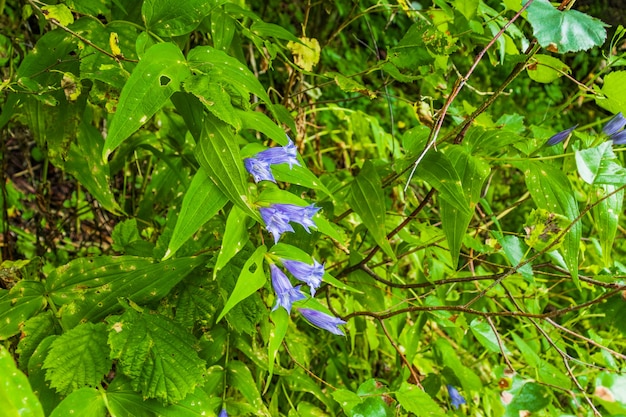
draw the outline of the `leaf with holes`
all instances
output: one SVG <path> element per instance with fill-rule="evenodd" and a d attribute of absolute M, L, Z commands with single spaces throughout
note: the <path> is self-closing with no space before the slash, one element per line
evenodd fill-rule
<path fill-rule="evenodd" d="M 109 257 L 104 257 L 80 258 L 52 272 L 46 281 L 46 289 L 52 301 L 57 305 L 62 305 L 60 312 L 63 325 L 72 327 L 83 321 L 99 320 L 116 311 L 121 309 L 118 298 L 124 298 L 140 304 L 158 301 L 195 268 L 205 262 L 206 258 L 202 257 L 179 258 L 157 263 L 153 259 L 130 256 Z"/>
<path fill-rule="evenodd" d="M 534 0 L 532 4 L 527 8 L 528 20 L 532 25 L 535 36 L 542 47 L 554 49 L 559 53 L 576 52 L 589 49 L 603 44 L 606 37 L 606 31 L 603 22 L 588 15 L 575 10 L 569 10 L 559 11 L 546 0 Z"/>
<path fill-rule="evenodd" d="M 181 82 L 192 74 L 179 47 L 172 43 L 162 43 L 155 45 L 148 49 L 143 57 L 132 73 L 121 92 L 119 102 L 105 141 L 102 157 L 106 161 L 113 150 L 150 119 L 167 101 L 173 93 L 180 90 Z"/>
<path fill-rule="evenodd" d="M 133 389 L 140 390 L 145 398 L 156 398 L 166 402 L 180 401 L 198 385 L 202 382 L 206 364 L 198 355 L 195 347 L 196 339 L 175 322 L 164 316 L 146 311 L 142 313 L 129 309 L 123 315 L 107 318 L 109 331 L 108 342 L 111 347 L 111 357 L 117 361 L 117 370 L 130 378 Z"/>
<path fill-rule="evenodd" d="M 9 290 L 0 290 L 0 340 L 5 340 L 19 332 L 21 327 L 27 319 L 35 315 L 46 306 L 46 302 L 44 296 L 45 291 L 43 286 L 40 282 L 32 281 L 20 281 Z"/>
<path fill-rule="evenodd" d="M 50 381 L 50 385 L 60 393 L 66 395 L 73 391 L 86 386 L 98 386 L 112 367 L 112 362 L 109 358 L 109 350 L 107 344 L 106 326 L 102 323 L 95 324 L 91 323 L 84 323 L 66 332 L 53 341 L 49 352 L 44 362 L 43 368 L 46 369 L 46 379 Z"/>
<path fill-rule="evenodd" d="M 266 250 L 266 246 L 259 246 L 246 262 L 241 271 L 236 284 L 217 320 L 218 322 L 237 304 L 254 293 L 264 285 L 267 279 L 263 267 L 263 261 Z"/>

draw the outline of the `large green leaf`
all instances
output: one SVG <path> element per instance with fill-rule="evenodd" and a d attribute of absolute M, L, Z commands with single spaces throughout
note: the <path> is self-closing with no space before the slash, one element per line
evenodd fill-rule
<path fill-rule="evenodd" d="M 184 196 L 180 212 L 166 253 L 163 259 L 168 259 L 196 232 L 226 204 L 227 198 L 210 178 L 204 169 L 200 168 L 194 176 Z"/>
<path fill-rule="evenodd" d="M 447 150 L 446 155 L 460 178 L 463 191 L 472 208 L 479 199 L 483 184 L 489 174 L 490 170 L 489 165 L 483 161 L 473 156 L 463 147 L 456 146 Z M 440 202 L 442 225 L 449 246 L 452 263 L 455 269 L 457 265 L 461 247 L 468 226 L 473 214 L 472 210 L 461 211 L 447 200 L 442 198 Z"/>
<path fill-rule="evenodd" d="M 44 362 L 44 369 L 46 369 L 46 379 L 50 381 L 50 385 L 60 393 L 66 395 L 73 391 L 86 386 L 98 386 L 112 367 L 112 362 L 109 358 L 109 350 L 107 344 L 106 326 L 102 323 L 95 324 L 91 323 L 83 323 L 60 336 L 53 341 L 49 352 Z"/>
<path fill-rule="evenodd" d="M 572 384 L 571 379 L 562 371 L 540 355 L 541 352 L 537 352 L 521 337 L 514 333 L 513 334 L 513 340 L 525 359 L 533 373 L 536 372 L 536 375 L 532 374 L 530 376 L 534 378 L 538 377 L 539 382 L 542 382 L 554 385 L 568 389 Z"/>
<path fill-rule="evenodd" d="M 576 151 L 575 158 L 579 174 L 583 180 L 589 184 L 607 184 L 622 185 L 626 184 L 626 169 L 616 162 L 616 156 L 613 151 L 611 141 L 606 141 L 595 147 Z"/>
<path fill-rule="evenodd" d="M 79 258 L 51 273 L 46 282 L 46 288 L 52 301 L 58 305 L 64 305 L 61 311 L 62 324 L 71 328 L 83 320 L 99 320 L 120 309 L 118 298 L 129 299 L 138 304 L 158 301 L 195 268 L 205 262 L 205 258 L 199 257 L 172 259 L 158 263 L 151 259 L 129 256 L 112 257 L 104 256 L 91 258 Z"/>
<path fill-rule="evenodd" d="M 249 240 L 250 236 L 247 230 L 247 222 L 249 218 L 237 206 L 233 206 L 229 214 L 227 219 L 221 246 L 214 269 L 213 277 L 215 277 L 219 270 L 225 266 L 244 246 Z"/>
<path fill-rule="evenodd" d="M 141 313 L 129 308 L 123 315 L 110 317 L 107 321 L 109 325 L 109 333 L 108 342 L 111 347 L 111 357 L 117 360 L 118 370 L 130 378 L 132 387 L 136 390 L 140 390 L 145 398 L 156 398 L 166 402 L 180 401 L 198 385 L 202 382 L 206 364 L 198 355 L 195 347 L 196 339 L 168 317 L 148 312 Z"/>
<path fill-rule="evenodd" d="M 0 375 L 2 375 L 2 383 L 0 383 L 0 402 L 2 408 L 0 412 L 3 417 L 43 417 L 44 413 L 41 405 L 37 398 L 33 392 L 27 378 L 22 372 L 18 370 L 12 356 L 4 346 L 0 345 Z"/>
<path fill-rule="evenodd" d="M 228 199 L 243 210 L 247 214 L 260 221 L 260 214 L 250 206 L 250 199 L 248 195 L 248 175 L 245 171 L 243 161 L 240 155 L 236 136 L 228 125 L 211 115 L 207 114 L 199 143 L 196 149 L 196 158 L 201 166 L 208 174 L 211 179 Z"/>
<path fill-rule="evenodd" d="M 192 74 L 179 47 L 172 43 L 163 43 L 155 45 L 148 49 L 124 86 L 106 138 L 102 155 L 106 162 L 110 153 L 132 134 L 149 120 L 167 101 L 173 93 L 180 90 L 181 82 Z"/>
<path fill-rule="evenodd" d="M 593 47 L 602 45 L 606 37 L 605 25 L 600 20 L 575 10 L 559 11 L 546 0 L 535 0 L 528 8 L 528 19 L 533 28 L 534 34 L 541 46 L 556 49 L 559 53 L 576 52 L 589 49 Z"/>
<path fill-rule="evenodd" d="M 385 201 L 385 197 L 383 193 L 381 180 L 376 171 L 373 165 L 370 161 L 366 161 L 363 166 L 360 173 L 352 183 L 351 188 L 351 205 L 354 210 L 359 216 L 373 237 L 376 242 L 387 255 L 395 260 L 395 254 L 386 236 L 385 221 L 386 208 Z"/>
<path fill-rule="evenodd" d="M 78 180 L 105 209 L 120 215 L 123 211 L 119 206 L 112 191 L 109 186 L 109 182 L 110 176 L 108 163 L 103 162 L 100 156 L 102 153 L 103 143 L 102 136 L 98 130 L 90 124 L 83 121 L 79 127 L 76 143 L 71 145 L 68 157 L 65 163 L 64 168 Z"/>
<path fill-rule="evenodd" d="M 148 30 L 157 34 L 160 36 L 169 37 L 184 35 L 192 31 L 200 24 L 203 19 L 211 13 L 211 9 L 219 4 L 219 1 L 196 0 L 188 0 L 184 1 L 174 0 L 145 0 L 142 5 L 142 16 Z"/>
<path fill-rule="evenodd" d="M 266 417 L 270 417 L 270 414 L 262 399 L 259 391 L 258 391 L 256 382 L 247 366 L 242 362 L 235 360 L 228 361 L 227 372 L 228 385 L 235 388 L 240 391 L 247 401 L 256 411 L 255 415 Z"/>
<path fill-rule="evenodd" d="M 620 112 L 626 114 L 626 71 L 614 71 L 603 77 L 603 84 L 599 94 L 595 95 L 595 102 L 601 107 L 611 112 L 616 114 Z"/>
<path fill-rule="evenodd" d="M 230 84 L 243 95 L 254 94 L 267 104 L 271 106 L 271 101 L 262 85 L 250 70 L 244 66 L 241 62 L 222 51 L 206 46 L 198 46 L 190 51 L 188 55 L 189 66 L 195 71 L 201 74 L 210 75 L 215 82 L 225 82 Z M 245 100 L 247 103 L 247 96 Z"/>
<path fill-rule="evenodd" d="M 599 202 L 593 209 L 593 217 L 595 220 L 595 228 L 602 250 L 602 256 L 605 266 L 610 267 L 614 242 L 619 222 L 620 213 L 622 212 L 624 197 L 624 189 L 615 192 L 618 186 L 610 185 L 604 185 L 596 188 L 596 197 Z M 605 197 L 612 192 L 612 195 Z"/>
<path fill-rule="evenodd" d="M 453 207 L 462 213 L 471 213 L 469 200 L 466 198 L 464 188 L 458 173 L 447 155 L 438 151 L 430 151 L 424 157 L 415 171 L 415 176 L 427 182 L 439 192 L 441 198 L 447 201 Z"/>
<path fill-rule="evenodd" d="M 64 417 L 72 415 L 78 415 L 88 417 L 104 417 L 108 416 L 107 409 L 105 405 L 105 398 L 96 388 L 86 387 L 73 392 L 64 399 L 54 410 L 50 415 L 50 417 Z"/>
<path fill-rule="evenodd" d="M 447 415 L 440 406 L 425 392 L 416 386 L 403 382 L 399 389 L 396 392 L 396 398 L 404 409 L 417 415 L 427 417 L 443 417 Z"/>
<path fill-rule="evenodd" d="M 263 267 L 263 263 L 264 255 L 267 250 L 265 246 L 259 246 L 256 250 L 245 263 L 237 280 L 237 282 L 224 307 L 217 319 L 217 321 L 221 320 L 233 307 L 243 300 L 251 295 L 263 286 L 267 280 Z"/>
<path fill-rule="evenodd" d="M 45 307 L 46 303 L 44 297 L 45 290 L 42 284 L 36 281 L 20 281 L 9 290 L 0 290 L 0 340 L 4 340 L 18 333 L 24 322 Z"/>
<path fill-rule="evenodd" d="M 28 368 L 28 363 L 38 345 L 47 337 L 60 331 L 60 327 L 51 310 L 48 310 L 28 319 L 21 328 L 21 334 L 19 343 L 16 351 L 19 356 L 19 365 L 20 369 L 26 372 Z"/>
<path fill-rule="evenodd" d="M 563 172 L 554 168 L 550 164 L 528 161 L 519 167 L 524 171 L 526 184 L 533 200 L 539 208 L 564 216 L 573 222 L 579 217 L 579 210 L 577 202 L 568 180 Z M 579 245 L 582 233 L 582 225 L 578 220 L 564 236 L 561 250 L 565 261 L 574 281 L 578 286 L 578 259 Z"/>

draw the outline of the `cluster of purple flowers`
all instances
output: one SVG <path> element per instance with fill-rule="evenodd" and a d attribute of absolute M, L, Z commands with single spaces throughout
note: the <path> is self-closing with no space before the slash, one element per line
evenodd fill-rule
<path fill-rule="evenodd" d="M 258 208 L 267 229 L 277 243 L 284 232 L 294 232 L 291 223 L 298 223 L 310 234 L 310 227 L 317 227 L 312 217 L 321 209 L 313 204 L 306 206 L 301 206 L 290 204 L 275 203 L 267 207 Z M 276 182 L 271 169 L 272 165 L 285 163 L 292 167 L 300 164 L 297 158 L 297 150 L 290 138 L 288 144 L 284 146 L 271 148 L 258 153 L 253 157 L 244 159 L 244 166 L 257 183 L 264 180 Z M 307 298 L 300 290 L 301 285 L 293 286 L 286 274 L 276 264 L 270 264 L 270 270 L 272 283 L 277 300 L 272 312 L 282 306 L 290 314 L 293 303 Z M 313 259 L 313 265 L 294 260 L 282 259 L 282 265 L 293 277 L 309 286 L 312 298 L 321 284 L 324 273 L 324 265 Z M 337 326 L 347 323 L 339 318 L 311 309 L 301 308 L 298 309 L 305 319 L 314 325 L 338 335 L 345 335 Z"/>
<path fill-rule="evenodd" d="M 610 140 L 616 145 L 621 145 L 626 144 L 626 130 L 624 129 L 626 125 L 626 118 L 620 112 L 605 124 L 603 128 L 603 133 L 607 135 Z M 567 139 L 570 135 L 578 126 L 577 124 L 552 136 L 546 143 L 547 146 L 552 146 L 562 142 Z"/>

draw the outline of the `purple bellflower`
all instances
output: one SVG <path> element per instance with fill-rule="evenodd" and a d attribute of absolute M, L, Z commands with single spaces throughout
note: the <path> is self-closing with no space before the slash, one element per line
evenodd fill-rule
<path fill-rule="evenodd" d="M 272 308 L 273 312 L 281 306 L 286 309 L 289 314 L 291 310 L 292 303 L 307 298 L 299 291 L 300 286 L 293 287 L 285 273 L 274 264 L 270 264 L 272 283 L 277 299 L 276 305 Z"/>
<path fill-rule="evenodd" d="M 255 158 L 261 160 L 270 164 L 279 164 L 288 163 L 291 169 L 294 164 L 300 166 L 300 164 L 297 158 L 297 149 L 293 142 L 289 138 L 288 144 L 285 146 L 275 147 L 267 149 L 256 154 Z"/>
<path fill-rule="evenodd" d="M 300 164 L 297 158 L 297 149 L 290 138 L 288 144 L 284 146 L 275 147 L 267 149 L 258 153 L 253 157 L 244 159 L 244 164 L 246 169 L 253 177 L 256 183 L 265 180 L 276 182 L 271 170 L 271 165 L 288 163 L 291 169 L 294 164 L 299 166 Z"/>
<path fill-rule="evenodd" d="M 244 158 L 244 164 L 247 171 L 253 176 L 255 183 L 265 180 L 267 180 L 275 183 L 276 182 L 271 171 L 270 164 L 262 160 L 255 158 Z"/>
<path fill-rule="evenodd" d="M 219 417 L 228 417 L 228 415 L 225 409 L 223 408 L 220 412 L 218 416 Z"/>
<path fill-rule="evenodd" d="M 312 309 L 300 308 L 299 311 L 303 315 L 305 319 L 315 326 L 328 331 L 334 334 L 339 335 L 346 336 L 338 327 L 340 325 L 346 324 L 346 322 L 338 318 Z"/>
<path fill-rule="evenodd" d="M 446 385 L 446 387 L 450 396 L 452 406 L 456 409 L 458 409 L 460 405 L 465 404 L 466 404 L 466 400 L 464 398 L 459 392 L 453 385 Z"/>
<path fill-rule="evenodd" d="M 616 146 L 617 145 L 621 145 L 626 144 L 626 130 L 622 130 L 610 136 L 610 138 Z"/>
<path fill-rule="evenodd" d="M 324 273 L 324 265 L 316 261 L 318 260 L 313 259 L 313 265 L 298 261 L 292 260 L 284 260 L 283 265 L 295 278 L 306 283 L 310 288 L 312 298 L 321 284 Z"/>
<path fill-rule="evenodd" d="M 546 145 L 548 146 L 552 146 L 562 142 L 568 138 L 573 131 L 577 128 L 578 124 L 576 124 L 570 128 L 562 131 L 554 135 L 547 141 Z"/>
<path fill-rule="evenodd" d="M 620 111 L 619 113 L 606 123 L 603 128 L 603 132 L 607 135 L 612 137 L 618 132 L 623 130 L 626 125 L 626 119 Z"/>
<path fill-rule="evenodd" d="M 263 207 L 259 209 L 262 218 L 265 223 L 267 230 L 273 235 L 276 244 L 283 232 L 294 232 L 293 228 L 289 223 L 291 222 L 300 223 L 310 234 L 309 227 L 317 227 L 311 218 L 320 208 L 312 204 L 306 207 L 289 204 L 274 204 L 269 207 Z"/>

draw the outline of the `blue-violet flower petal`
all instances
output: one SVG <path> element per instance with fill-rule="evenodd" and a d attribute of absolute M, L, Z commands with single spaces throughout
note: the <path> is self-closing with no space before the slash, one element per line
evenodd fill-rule
<path fill-rule="evenodd" d="M 289 216 L 279 209 L 276 209 L 274 206 L 261 208 L 259 210 L 262 218 L 265 223 L 267 230 L 273 235 L 276 244 L 283 232 L 294 232 L 293 227 L 289 223 L 290 219 Z"/>
<path fill-rule="evenodd" d="M 547 141 L 546 145 L 548 146 L 552 146 L 564 141 L 577 127 L 578 125 L 579 124 L 575 125 L 570 128 L 560 132 L 554 135 Z"/>
<path fill-rule="evenodd" d="M 606 135 L 611 136 L 623 129 L 626 125 L 626 119 L 620 111 L 619 113 L 606 123 L 603 128 L 603 131 Z"/>
<path fill-rule="evenodd" d="M 255 183 L 265 180 L 276 182 L 271 170 L 270 164 L 265 161 L 255 158 L 245 158 L 244 161 L 244 165 L 247 171 L 253 176 Z"/>
<path fill-rule="evenodd" d="M 277 299 L 276 305 L 273 307 L 272 312 L 281 306 L 286 309 L 289 314 L 291 310 L 292 303 L 306 298 L 299 290 L 301 286 L 293 286 L 283 271 L 272 263 L 270 266 L 272 283 Z"/>
<path fill-rule="evenodd" d="M 289 142 L 286 146 L 282 146 L 270 148 L 260 152 L 254 157 L 265 162 L 269 164 L 279 164 L 288 163 L 291 169 L 294 165 L 301 165 L 297 159 L 297 149 L 293 142 L 289 138 Z"/>
<path fill-rule="evenodd" d="M 219 417 L 228 417 L 228 415 L 225 409 L 223 408 L 220 412 L 218 416 Z"/>
<path fill-rule="evenodd" d="M 306 231 L 310 233 L 309 227 L 316 227 L 315 223 L 313 222 L 312 217 L 321 209 L 313 204 L 306 206 L 301 206 L 289 204 L 275 204 L 271 207 L 273 207 L 287 215 L 289 219 L 289 221 L 297 223 L 303 226 Z"/>
<path fill-rule="evenodd" d="M 313 259 L 313 265 L 298 261 L 292 260 L 284 260 L 283 265 L 295 278 L 306 283 L 310 288 L 312 298 L 316 290 L 321 284 L 324 273 L 324 265 L 316 261 L 318 260 Z"/>
<path fill-rule="evenodd" d="M 300 308 L 299 310 L 306 320 L 307 320 L 312 324 L 320 328 L 328 331 L 334 334 L 339 335 L 346 335 L 337 327 L 340 325 L 346 324 L 346 322 L 338 318 L 312 309 Z"/>
<path fill-rule="evenodd" d="M 464 398 L 454 386 L 450 385 L 446 385 L 449 394 L 451 399 L 451 403 L 454 408 L 458 409 L 461 404 L 466 404 L 466 400 Z"/>
<path fill-rule="evenodd" d="M 613 142 L 614 145 L 621 145 L 626 144 L 626 130 L 622 130 L 610 136 L 610 138 Z"/>

